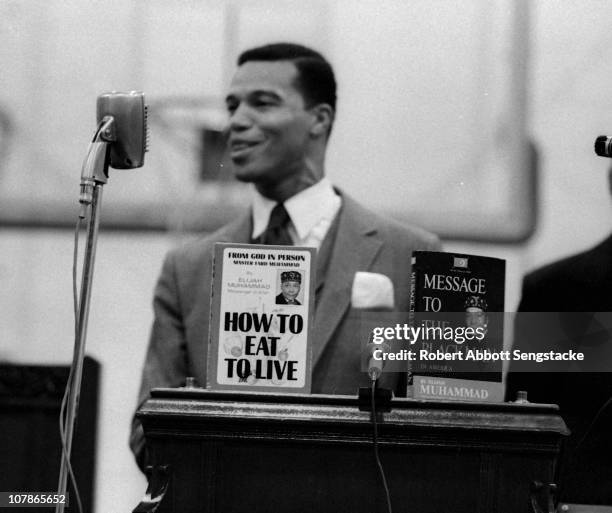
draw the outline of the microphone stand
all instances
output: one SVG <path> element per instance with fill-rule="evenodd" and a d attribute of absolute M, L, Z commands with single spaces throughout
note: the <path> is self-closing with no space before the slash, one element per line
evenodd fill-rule
<path fill-rule="evenodd" d="M 85 219 L 89 206 L 90 210 L 87 231 L 87 236 L 81 281 L 74 349 L 70 378 L 67 384 L 68 390 L 67 410 L 62 442 L 63 446 L 58 487 L 58 495 L 66 495 L 69 463 L 71 452 L 73 435 L 76 422 L 82 377 L 83 365 L 92 283 L 102 199 L 102 187 L 107 183 L 110 151 L 110 145 L 116 138 L 114 118 L 106 115 L 98 125 L 83 165 L 79 197 L 80 207 L 79 218 Z M 65 504 L 56 504 L 56 513 L 63 513 Z"/>

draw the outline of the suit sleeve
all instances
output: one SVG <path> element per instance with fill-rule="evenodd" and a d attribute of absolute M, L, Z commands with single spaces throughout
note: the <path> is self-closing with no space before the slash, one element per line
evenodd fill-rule
<path fill-rule="evenodd" d="M 438 252 L 443 250 L 442 245 L 438 237 L 434 235 L 433 235 L 428 247 L 427 250 L 432 251 L 438 251 Z"/>
<path fill-rule="evenodd" d="M 538 311 L 542 308 L 537 308 L 537 306 L 533 304 L 534 298 L 537 298 L 536 287 L 532 284 L 533 280 L 530 276 L 526 276 L 523 280 L 521 292 L 521 298 L 517 310 L 519 312 L 527 312 Z"/>
<path fill-rule="evenodd" d="M 441 242 L 438 236 L 432 233 L 420 230 L 420 243 L 416 245 L 415 249 L 425 251 L 438 251 L 438 252 L 443 250 Z"/>
<path fill-rule="evenodd" d="M 176 276 L 176 266 L 174 253 L 170 253 L 166 258 L 155 289 L 153 305 L 154 309 L 154 320 L 143 370 L 138 402 L 138 409 L 142 405 L 149 395 L 150 389 L 158 387 L 174 387 L 181 386 L 184 382 L 187 370 L 187 362 L 185 333 L 179 293 Z M 134 416 L 130 438 L 130 447 L 135 456 L 138 466 L 143 470 L 146 464 L 146 459 L 144 437 L 141 424 Z"/>
<path fill-rule="evenodd" d="M 546 311 L 546 307 L 542 305 L 542 300 L 539 292 L 541 285 L 540 281 L 533 275 L 528 275 L 523 278 L 521 293 L 521 297 L 514 320 L 514 330 L 511 350 L 518 350 L 524 352 L 533 352 L 546 351 L 550 349 L 547 343 L 549 330 L 547 324 L 550 320 L 550 316 L 540 315 L 536 312 Z M 511 360 L 506 378 L 506 401 L 515 401 L 519 391 L 525 391 L 529 393 L 528 399 L 532 402 L 554 402 L 555 393 L 553 391 L 556 386 L 554 379 L 554 373 L 550 373 L 546 377 L 540 372 L 527 372 L 517 370 L 517 362 Z"/>

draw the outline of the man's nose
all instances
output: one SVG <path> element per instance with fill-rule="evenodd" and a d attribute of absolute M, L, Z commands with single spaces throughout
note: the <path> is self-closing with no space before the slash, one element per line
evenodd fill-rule
<path fill-rule="evenodd" d="M 227 127 L 228 131 L 233 130 L 237 131 L 244 130 L 250 127 L 252 123 L 251 119 L 248 112 L 248 108 L 243 104 L 241 104 L 230 114 Z"/>

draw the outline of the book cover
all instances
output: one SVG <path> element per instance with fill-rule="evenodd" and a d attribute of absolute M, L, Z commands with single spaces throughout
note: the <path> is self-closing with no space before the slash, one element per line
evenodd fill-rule
<path fill-rule="evenodd" d="M 309 334 L 312 330 L 314 309 L 315 249 L 291 246 L 274 246 L 216 243 L 214 256 L 207 377 L 207 387 L 211 389 L 310 393 L 311 381 L 311 351 Z"/>
<path fill-rule="evenodd" d="M 411 366 L 413 376 L 425 376 L 473 381 L 464 384 L 467 389 L 475 390 L 482 387 L 479 382 L 502 382 L 502 362 L 498 359 L 474 358 L 474 355 L 498 354 L 503 348 L 503 323 L 505 280 L 505 260 L 484 256 L 442 252 L 415 251 L 412 258 L 411 295 L 410 300 L 411 324 L 422 328 L 420 339 L 415 341 L 414 348 L 420 356 Z M 420 392 L 436 388 L 429 380 L 429 387 L 423 388 L 423 380 L 419 380 L 408 390 L 416 398 L 432 398 L 431 394 Z M 454 381 L 446 389 L 450 390 L 459 385 Z M 481 400 L 476 396 L 467 400 Z M 490 392 L 489 397 L 498 395 Z M 422 357 L 431 355 L 431 359 Z"/>

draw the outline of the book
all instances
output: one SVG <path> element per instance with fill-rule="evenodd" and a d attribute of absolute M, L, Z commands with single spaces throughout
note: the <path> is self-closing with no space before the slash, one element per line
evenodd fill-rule
<path fill-rule="evenodd" d="M 216 243 L 214 252 L 207 374 L 207 388 L 220 390 L 283 391 L 297 393 L 311 393 L 311 349 L 309 336 L 313 323 L 314 307 L 315 249 L 303 247 Z"/>
<path fill-rule="evenodd" d="M 413 397 L 420 399 L 460 401 L 489 402 L 503 402 L 505 392 L 504 387 L 502 382 L 494 381 L 459 379 L 443 377 L 422 376 L 416 375 L 413 378 Z"/>
<path fill-rule="evenodd" d="M 499 398 L 498 388 L 478 395 L 475 390 L 483 390 L 482 382 L 501 383 L 503 363 L 498 355 L 503 349 L 503 322 L 505 283 L 505 260 L 484 256 L 442 252 L 414 251 L 412 258 L 410 309 L 410 325 L 422 327 L 421 336 L 414 342 L 413 349 L 419 357 L 411 363 L 412 382 L 409 386 L 409 394 L 417 398 L 431 398 L 435 396 L 431 391 L 454 390 L 458 387 L 475 393 L 468 400 L 483 400 L 482 396 Z M 436 377 L 441 381 L 417 379 L 418 376 Z"/>

